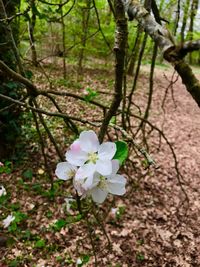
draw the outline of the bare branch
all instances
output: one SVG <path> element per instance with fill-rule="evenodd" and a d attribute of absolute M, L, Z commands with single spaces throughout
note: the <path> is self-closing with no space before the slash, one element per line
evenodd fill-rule
<path fill-rule="evenodd" d="M 68 116 L 67 114 L 56 112 L 50 112 L 40 108 L 36 108 L 29 105 L 28 104 L 12 98 L 2 94 L 0 94 L 0 98 L 4 99 L 12 103 L 14 103 L 18 105 L 34 111 L 38 113 L 44 114 L 50 116 L 64 118 L 80 122 L 84 124 L 88 124 L 93 126 L 98 127 L 100 126 L 99 122 L 91 122 L 87 120 L 71 116 Z"/>
<path fill-rule="evenodd" d="M 14 71 L 10 68 L 2 61 L 0 59 L 0 70 L 6 74 L 7 74 L 7 76 L 14 80 L 19 82 L 25 85 L 29 90 L 29 94 L 33 96 L 37 96 L 38 95 L 38 91 L 34 84 L 29 80 L 18 73 Z"/>
<path fill-rule="evenodd" d="M 108 111 L 103 121 L 101 128 L 100 127 L 99 138 L 100 142 L 102 142 L 106 132 L 110 119 L 115 115 L 118 108 L 122 99 L 122 88 L 124 72 L 124 67 L 125 53 L 127 38 L 127 22 L 125 16 L 122 0 L 119 1 L 115 0 L 116 20 L 116 28 L 115 45 L 114 49 L 116 57 L 115 76 L 115 94 L 109 110 Z"/>

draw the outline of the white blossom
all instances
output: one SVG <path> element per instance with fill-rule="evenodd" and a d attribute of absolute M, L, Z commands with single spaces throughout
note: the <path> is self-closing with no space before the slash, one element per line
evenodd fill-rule
<path fill-rule="evenodd" d="M 82 171 L 83 166 L 88 165 L 90 170 L 93 175 L 95 171 L 100 173 L 102 175 L 110 175 L 112 171 L 112 166 L 111 161 L 114 156 L 116 152 L 116 144 L 112 142 L 106 142 L 102 144 L 100 144 L 98 139 L 97 136 L 94 131 L 90 130 L 91 131 L 83 131 L 80 135 L 79 139 L 78 139 L 71 145 L 70 149 L 66 154 L 66 160 L 73 165 L 78 166 L 80 166 L 79 171 L 83 172 Z"/>
<path fill-rule="evenodd" d="M 82 261 L 79 257 L 76 262 L 77 267 L 78 266 L 82 264 Z"/>
<path fill-rule="evenodd" d="M 118 208 L 111 208 L 111 214 L 115 216 L 117 213 L 118 215 L 119 209 Z"/>
<path fill-rule="evenodd" d="M 78 194 L 82 198 L 87 196 L 91 196 L 94 202 L 98 203 L 102 203 L 106 198 L 109 193 L 116 195 L 122 195 L 126 192 L 125 188 L 126 180 L 122 175 L 117 174 L 119 167 L 119 161 L 113 159 L 117 149 L 116 144 L 112 142 L 107 142 L 100 144 L 97 136 L 94 131 L 90 130 L 91 131 L 83 131 L 80 135 L 78 139 L 74 141 L 70 147 L 69 151 L 66 152 L 66 162 L 62 162 L 58 163 L 55 172 L 56 175 L 59 179 L 66 180 L 72 179 L 74 187 Z M 67 211 L 71 210 L 70 209 L 70 205 L 71 201 L 69 198 L 65 198 Z"/>
<path fill-rule="evenodd" d="M 5 187 L 2 185 L 0 185 L 0 197 L 3 196 L 5 196 L 7 193 Z"/>
<path fill-rule="evenodd" d="M 112 163 L 112 171 L 111 175 L 103 176 L 98 173 L 95 173 L 94 176 L 93 183 L 90 190 L 89 190 L 87 194 L 92 196 L 93 201 L 97 203 L 103 203 L 109 193 L 116 195 L 124 195 L 126 191 L 125 187 L 126 181 L 126 179 L 121 175 L 117 174 L 117 172 L 119 168 L 119 164 L 118 160 L 113 160 Z"/>
<path fill-rule="evenodd" d="M 11 215 L 9 215 L 4 219 L 2 223 L 4 228 L 10 227 L 8 226 L 12 223 L 11 222 L 15 220 L 15 215 L 14 217 L 11 213 Z"/>
<path fill-rule="evenodd" d="M 68 180 L 73 178 L 74 177 L 77 170 L 77 167 L 67 162 L 60 162 L 62 163 L 58 163 L 55 171 L 56 176 L 60 179 L 64 180 Z"/>

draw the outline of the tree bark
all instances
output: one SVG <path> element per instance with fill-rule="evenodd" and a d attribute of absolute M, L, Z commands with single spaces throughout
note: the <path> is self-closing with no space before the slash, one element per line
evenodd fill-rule
<path fill-rule="evenodd" d="M 181 31 L 181 43 L 183 43 L 185 39 L 185 31 L 188 18 L 189 12 L 190 0 L 186 0 L 185 2 L 184 11 L 182 24 Z"/>
<path fill-rule="evenodd" d="M 90 12 L 91 0 L 86 0 L 86 6 L 82 11 L 82 26 L 81 43 L 81 48 L 79 53 L 78 68 L 78 75 L 81 75 L 83 71 L 83 63 L 84 55 L 86 44 L 87 37 L 88 33 L 89 20 L 90 16 Z"/>
<path fill-rule="evenodd" d="M 187 90 L 191 95 L 196 102 L 200 108 L 200 83 L 193 73 L 189 65 L 185 63 L 183 59 L 184 55 L 180 53 L 182 45 L 176 46 L 170 33 L 166 28 L 157 23 L 153 16 L 151 16 L 149 12 L 142 6 L 138 0 L 123 0 L 124 5 L 126 10 L 128 14 L 132 18 L 136 19 L 143 28 L 151 37 L 161 50 L 165 59 L 173 65 L 175 69 L 181 77 L 182 81 L 185 85 Z"/>
<path fill-rule="evenodd" d="M 127 37 L 128 32 L 127 27 L 127 21 L 125 17 L 125 14 L 122 0 L 115 0 L 114 3 L 115 7 L 116 21 L 115 45 L 114 48 L 116 61 L 115 70 L 115 85 L 114 90 L 115 94 L 112 102 L 110 108 L 106 114 L 99 132 L 99 138 L 100 142 L 102 142 L 104 138 L 109 123 L 112 117 L 116 115 L 116 112 L 119 106 L 122 99 L 122 89 L 124 74 L 125 52 L 126 51 Z"/>
<path fill-rule="evenodd" d="M 190 17 L 190 22 L 188 36 L 189 34 L 188 39 L 192 42 L 193 40 L 193 30 L 195 17 L 197 13 L 198 9 L 198 0 L 192 0 L 191 8 Z M 192 53 L 190 53 L 189 56 L 189 63 L 191 64 L 193 63 L 192 60 L 193 62 L 192 57 Z"/>
<path fill-rule="evenodd" d="M 32 16 L 30 18 L 29 14 L 27 14 L 28 20 L 29 39 L 31 50 L 31 57 L 33 65 L 36 66 L 38 65 L 37 58 L 37 54 L 35 46 L 35 42 L 34 31 L 36 22 L 36 18 L 35 9 L 36 9 L 35 4 L 35 0 L 32 0 L 31 5 Z"/>

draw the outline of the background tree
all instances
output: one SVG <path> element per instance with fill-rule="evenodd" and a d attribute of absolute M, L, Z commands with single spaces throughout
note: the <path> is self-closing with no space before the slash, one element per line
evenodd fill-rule
<path fill-rule="evenodd" d="M 0 17 L 1 21 L 0 26 L 0 59 L 4 61 L 9 67 L 15 70 L 17 69 L 17 60 L 15 51 L 15 44 L 18 44 L 19 29 L 18 26 L 18 18 L 15 18 L 10 22 L 6 19 L 13 16 L 19 8 L 20 4 L 20 0 L 15 0 L 11 1 L 1 0 L 0 3 Z M 20 133 L 20 116 L 21 114 L 19 106 L 12 105 L 9 101 L 1 100 L 0 103 L 0 136 L 1 134 L 0 143 L 0 158 L 4 158 L 12 155 L 15 148 L 16 140 Z M 16 82 L 9 79 L 4 73 L 0 72 L 0 93 L 11 97 L 15 99 L 22 97 L 19 91 L 20 85 Z M 15 43 L 14 45 L 13 40 Z"/>

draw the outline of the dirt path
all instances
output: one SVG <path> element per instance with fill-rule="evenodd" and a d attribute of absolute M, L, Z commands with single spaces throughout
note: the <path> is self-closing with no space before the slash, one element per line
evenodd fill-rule
<path fill-rule="evenodd" d="M 169 148 L 163 140 L 160 152 L 153 151 L 153 156 L 160 167 L 155 173 L 141 181 L 140 189 L 127 195 L 126 205 L 126 220 L 123 221 L 123 230 L 121 229 L 111 231 L 111 235 L 120 251 L 118 255 L 120 263 L 124 266 L 187 267 L 192 266 L 196 267 L 200 266 L 200 218 L 200 144 L 199 140 L 200 136 L 200 111 L 198 107 L 186 90 L 179 79 L 175 84 L 173 89 L 174 99 L 173 102 L 170 88 L 164 105 L 165 113 L 161 107 L 161 102 L 164 96 L 165 90 L 169 83 L 165 76 L 170 80 L 173 72 L 170 70 L 164 71 L 160 69 L 156 70 L 155 83 L 155 92 L 153 98 L 150 121 L 160 128 L 163 125 L 163 130 L 172 145 L 177 156 L 178 164 L 179 169 L 184 178 L 183 187 L 189 199 L 189 204 L 187 201 L 183 203 L 185 196 L 181 188 L 174 169 L 174 161 Z M 141 82 L 146 85 L 149 82 L 144 78 Z M 158 142 L 152 138 L 152 144 Z"/>

